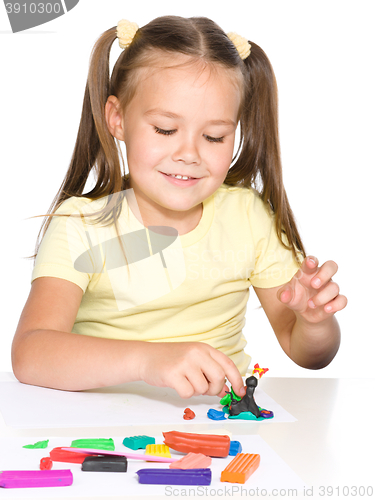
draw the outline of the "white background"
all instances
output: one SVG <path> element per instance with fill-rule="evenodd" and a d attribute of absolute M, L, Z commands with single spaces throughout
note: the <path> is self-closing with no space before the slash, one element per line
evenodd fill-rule
<path fill-rule="evenodd" d="M 271 59 L 278 82 L 281 146 L 285 185 L 308 253 L 316 255 L 322 263 L 331 258 L 340 265 L 336 279 L 349 301 L 347 308 L 337 315 L 342 331 L 342 346 L 334 361 L 326 369 L 311 372 L 297 366 L 283 353 L 253 293 L 249 302 L 245 332 L 248 342 L 247 352 L 253 356 L 253 361 L 270 368 L 269 376 L 312 377 L 373 377 L 372 367 L 375 343 L 372 316 L 374 308 L 372 255 L 373 237 L 374 123 L 374 70 L 373 1 L 285 0 L 186 1 L 129 2 L 122 0 L 80 0 L 79 4 L 67 14 L 49 23 L 18 34 L 12 34 L 4 6 L 0 4 L 0 36 L 1 74 L 0 82 L 1 200 L 1 256 L 2 276 L 0 354 L 0 371 L 11 371 L 10 349 L 13 335 L 30 288 L 32 261 L 24 258 L 34 253 L 35 243 L 42 219 L 26 219 L 47 211 L 65 175 L 73 149 L 78 128 L 90 53 L 96 38 L 123 18 L 136 22 L 140 27 L 160 15 L 209 16 L 227 32 L 234 31 L 259 44 Z M 115 42 L 112 53 L 116 58 L 121 51 Z"/>

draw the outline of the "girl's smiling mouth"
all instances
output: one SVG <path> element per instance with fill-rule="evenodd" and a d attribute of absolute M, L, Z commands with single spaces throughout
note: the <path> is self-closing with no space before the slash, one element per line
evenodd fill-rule
<path fill-rule="evenodd" d="M 191 177 L 185 175 L 179 174 L 169 174 L 162 172 L 161 172 L 168 180 L 170 182 L 176 185 L 181 186 L 190 186 L 195 184 L 201 179 L 197 178 Z"/>
<path fill-rule="evenodd" d="M 185 174 L 171 174 L 162 172 L 166 175 L 181 179 L 181 178 L 185 180 L 190 179 L 196 179 L 196 178 L 192 176 L 188 176 Z"/>

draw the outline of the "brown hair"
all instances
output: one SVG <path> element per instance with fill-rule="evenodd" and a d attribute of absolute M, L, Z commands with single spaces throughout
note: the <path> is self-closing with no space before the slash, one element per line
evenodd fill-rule
<path fill-rule="evenodd" d="M 224 183 L 233 186 L 254 187 L 275 215 L 275 223 L 278 236 L 283 245 L 292 250 L 296 258 L 299 251 L 305 256 L 304 248 L 283 186 L 278 130 L 277 85 L 272 67 L 266 55 L 259 46 L 251 41 L 251 54 L 243 61 L 229 38 L 216 23 L 205 17 L 184 18 L 176 16 L 163 16 L 155 19 L 137 31 L 130 45 L 120 54 L 110 77 L 109 62 L 110 49 L 117 37 L 116 26 L 103 33 L 96 43 L 92 52 L 79 129 L 73 154 L 67 174 L 49 210 L 49 214 L 44 221 L 38 236 L 46 231 L 54 212 L 68 197 L 77 196 L 95 199 L 107 196 L 112 200 L 112 205 L 102 220 L 110 213 L 116 221 L 121 209 L 120 203 L 113 204 L 113 195 L 127 188 L 127 179 L 122 172 L 124 162 L 118 142 L 108 131 L 105 116 L 105 105 L 110 94 L 116 96 L 124 110 L 135 94 L 140 73 L 137 69 L 154 66 L 160 55 L 174 55 L 180 53 L 190 56 L 192 61 L 200 61 L 237 72 L 241 80 L 242 102 L 240 109 L 240 146 L 233 160 L 240 154 L 229 170 Z M 96 183 L 90 192 L 82 194 L 89 175 L 93 169 L 96 175 Z M 287 239 L 287 244 L 282 239 L 283 233 Z"/>

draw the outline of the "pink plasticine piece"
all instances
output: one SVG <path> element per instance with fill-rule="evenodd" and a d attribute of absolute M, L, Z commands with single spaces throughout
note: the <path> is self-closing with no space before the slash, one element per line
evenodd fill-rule
<path fill-rule="evenodd" d="M 60 448 L 64 451 L 69 451 L 88 454 L 99 455 L 97 454 L 108 456 L 106 455 L 121 456 L 131 459 L 134 459 L 147 461 L 167 463 L 171 463 L 176 461 L 179 459 L 165 457 L 155 456 L 142 454 L 107 451 L 100 450 L 100 451 L 93 449 L 82 449 L 76 448 L 78 449 L 68 447 L 64 448 Z"/>
<path fill-rule="evenodd" d="M 170 464 L 169 468 L 178 469 L 190 469 L 209 468 L 212 462 L 212 459 L 203 454 L 199 453 L 198 454 L 194 453 L 189 453 L 179 460 L 171 464 Z"/>
<path fill-rule="evenodd" d="M 20 488 L 43 487 L 49 487 L 70 486 L 73 482 L 73 476 L 71 470 L 34 470 L 28 471 L 23 470 L 19 471 L 0 471 L 0 487 L 7 488 Z"/>

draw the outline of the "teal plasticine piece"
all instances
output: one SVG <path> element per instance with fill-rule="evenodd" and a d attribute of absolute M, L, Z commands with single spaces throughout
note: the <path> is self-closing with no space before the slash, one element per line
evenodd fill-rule
<path fill-rule="evenodd" d="M 229 415 L 228 419 L 233 419 L 252 420 L 259 421 L 266 420 L 262 417 L 258 417 L 258 418 L 253 414 L 250 412 L 243 412 L 238 415 L 232 416 Z"/>
<path fill-rule="evenodd" d="M 114 451 L 115 447 L 113 439 L 109 438 L 110 439 L 102 438 L 96 438 L 92 439 L 81 439 L 73 440 L 70 446 L 74 448 L 95 449 L 99 449 L 103 450 Z"/>
<path fill-rule="evenodd" d="M 229 419 L 249 420 L 260 421 L 265 420 L 265 418 L 263 417 L 259 417 L 257 418 L 253 413 L 249 412 L 243 412 L 238 415 L 233 416 L 229 415 L 228 418 Z M 222 411 L 227 414 L 229 414 L 228 406 L 224 406 Z"/>
<path fill-rule="evenodd" d="M 133 450 L 144 449 L 145 449 L 148 444 L 155 444 L 155 438 L 143 435 L 139 435 L 141 436 L 136 436 L 128 437 L 124 438 L 123 442 L 124 446 L 125 446 Z"/>
<path fill-rule="evenodd" d="M 50 440 L 45 440 L 43 441 L 39 441 L 34 444 L 27 445 L 23 446 L 23 448 L 32 449 L 43 449 L 47 448 L 49 441 Z"/>

